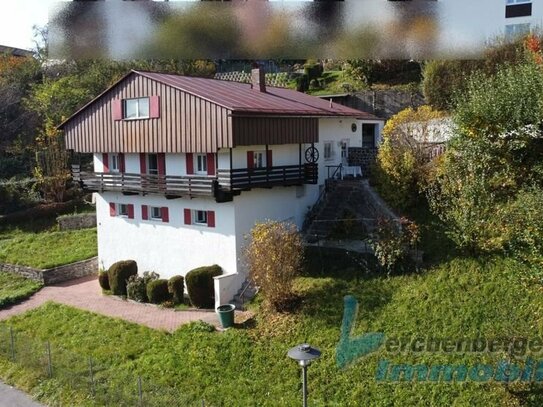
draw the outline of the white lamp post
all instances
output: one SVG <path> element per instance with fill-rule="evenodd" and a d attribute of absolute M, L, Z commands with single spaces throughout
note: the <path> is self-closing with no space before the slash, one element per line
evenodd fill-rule
<path fill-rule="evenodd" d="M 311 362 L 319 358 L 321 354 L 320 350 L 314 348 L 307 344 L 301 344 L 289 350 L 287 355 L 294 360 L 297 361 L 302 368 L 302 380 L 303 402 L 303 407 L 307 407 L 307 368 Z"/>

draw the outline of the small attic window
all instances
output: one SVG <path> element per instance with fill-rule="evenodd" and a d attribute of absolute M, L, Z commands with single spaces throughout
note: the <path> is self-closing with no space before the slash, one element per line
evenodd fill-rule
<path fill-rule="evenodd" d="M 123 119 L 135 119 L 150 118 L 149 99 L 147 96 L 146 98 L 142 98 L 126 99 L 124 100 Z"/>

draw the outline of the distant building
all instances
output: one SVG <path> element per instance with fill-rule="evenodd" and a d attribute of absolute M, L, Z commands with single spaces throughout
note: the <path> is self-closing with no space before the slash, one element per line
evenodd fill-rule
<path fill-rule="evenodd" d="M 6 54 L 19 57 L 29 57 L 33 56 L 33 52 L 28 50 L 12 47 L 8 46 L 0 45 L 0 54 Z"/>

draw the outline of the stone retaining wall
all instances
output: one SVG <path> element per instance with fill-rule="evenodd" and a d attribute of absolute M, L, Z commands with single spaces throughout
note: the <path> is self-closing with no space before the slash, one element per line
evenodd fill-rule
<path fill-rule="evenodd" d="M 48 269 L 38 269 L 25 266 L 2 263 L 0 263 L 0 271 L 14 273 L 30 279 L 38 281 L 46 285 L 50 285 L 90 275 L 96 274 L 98 271 L 98 258 L 96 257 L 89 259 Z"/>
<path fill-rule="evenodd" d="M 372 166 L 375 162 L 378 150 L 377 148 L 350 147 L 349 146 L 348 152 L 349 166 L 360 166 L 362 171 L 362 175 L 365 179 L 369 176 Z"/>
<path fill-rule="evenodd" d="M 57 218 L 60 230 L 73 230 L 96 227 L 96 213 L 82 213 L 84 214 L 69 215 L 61 216 Z"/>

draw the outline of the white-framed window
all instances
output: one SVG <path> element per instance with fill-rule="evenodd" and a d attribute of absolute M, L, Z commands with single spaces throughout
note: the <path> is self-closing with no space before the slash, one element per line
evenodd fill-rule
<path fill-rule="evenodd" d="M 530 3 L 533 1 L 531 0 L 506 0 L 506 4 L 508 5 L 521 4 L 526 3 Z"/>
<path fill-rule="evenodd" d="M 510 24 L 505 26 L 505 34 L 506 38 L 511 39 L 513 39 L 519 36 L 526 34 L 530 32 L 530 23 L 524 23 L 522 24 Z"/>
<path fill-rule="evenodd" d="M 110 172 L 120 172 L 120 164 L 119 155 L 117 154 L 111 154 L 109 159 L 110 163 L 109 164 L 109 168 Z"/>
<path fill-rule="evenodd" d="M 253 157 L 254 155 L 253 167 L 256 168 L 264 168 L 267 166 L 266 157 L 266 152 L 264 151 L 255 151 Z"/>
<path fill-rule="evenodd" d="M 116 210 L 117 216 L 124 217 L 128 217 L 129 215 L 128 205 L 126 204 L 116 203 L 117 207 Z"/>
<path fill-rule="evenodd" d="M 135 119 L 150 118 L 149 97 L 143 98 L 124 99 L 123 118 L 126 119 Z"/>
<path fill-rule="evenodd" d="M 148 174 L 153 174 L 155 175 L 159 173 L 158 164 L 158 155 L 156 154 L 147 154 L 147 170 Z"/>
<path fill-rule="evenodd" d="M 195 161 L 196 173 L 199 174 L 207 174 L 207 155 L 205 154 L 195 154 Z"/>
<path fill-rule="evenodd" d="M 334 143 L 331 141 L 325 141 L 324 144 L 324 160 L 328 161 L 333 159 L 334 153 L 333 147 Z"/>
<path fill-rule="evenodd" d="M 151 205 L 150 210 L 150 218 L 153 220 L 162 220 L 162 208 L 160 207 L 152 207 Z"/>
<path fill-rule="evenodd" d="M 193 213 L 193 224 L 198 225 L 203 225 L 207 226 L 208 222 L 208 215 L 207 211 L 201 210 L 194 210 Z"/>

